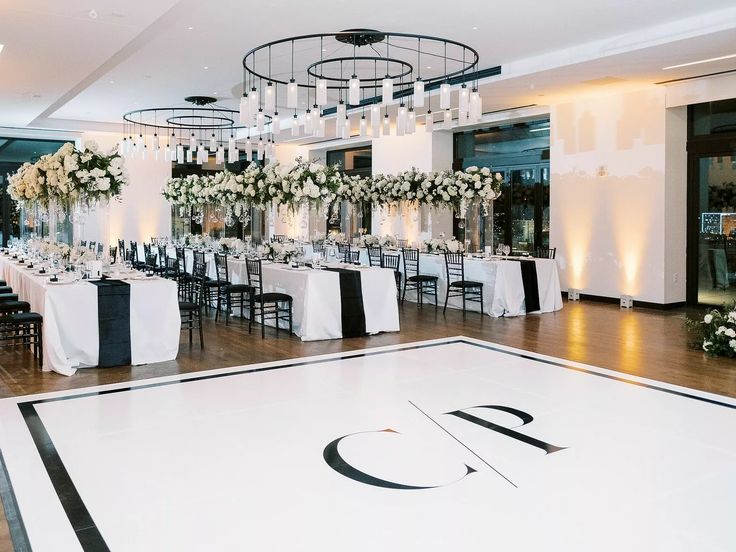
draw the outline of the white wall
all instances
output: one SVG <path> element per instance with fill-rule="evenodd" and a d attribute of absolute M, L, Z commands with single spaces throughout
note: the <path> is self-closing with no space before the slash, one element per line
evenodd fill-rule
<path fill-rule="evenodd" d="M 430 133 L 425 132 L 422 127 L 418 127 L 418 132 L 400 137 L 394 136 L 384 136 L 372 140 L 372 174 L 395 174 L 414 168 L 424 172 L 451 169 L 453 160 L 453 133 L 449 131 L 437 131 Z M 374 210 L 372 220 L 373 234 L 383 234 L 396 235 L 400 238 L 407 239 L 412 243 L 444 233 L 449 237 L 452 233 L 452 213 L 449 209 L 431 210 L 424 208 L 419 211 L 401 212 L 378 209 Z"/>
<path fill-rule="evenodd" d="M 161 194 L 161 190 L 166 180 L 171 177 L 171 164 L 162 160 L 156 161 L 150 158 L 145 160 L 135 159 L 126 159 L 125 163 L 129 176 L 129 185 L 124 188 L 120 201 L 112 201 L 109 206 L 99 208 L 88 217 L 84 224 L 75 228 L 75 239 L 102 242 L 106 244 L 115 245 L 119 239 L 150 242 L 151 237 L 167 237 L 171 235 L 171 207 Z M 116 133 L 87 133 L 83 134 L 82 141 L 95 140 L 103 151 L 108 151 L 115 147 L 119 137 Z"/>
<path fill-rule="evenodd" d="M 686 124 L 683 110 L 668 112 L 665 108 L 665 88 L 652 87 L 640 91 L 586 99 L 582 98 L 551 106 L 551 246 L 557 248 L 562 289 L 577 288 L 588 294 L 612 297 L 629 294 L 641 301 L 662 303 L 684 301 L 686 168 L 685 155 Z"/>

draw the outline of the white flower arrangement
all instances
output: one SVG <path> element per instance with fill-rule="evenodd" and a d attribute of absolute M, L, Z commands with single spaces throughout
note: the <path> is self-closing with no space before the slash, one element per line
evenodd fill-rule
<path fill-rule="evenodd" d="M 219 239 L 218 244 L 220 248 L 226 251 L 241 251 L 246 247 L 243 241 L 237 238 L 228 238 L 224 237 Z"/>
<path fill-rule="evenodd" d="M 299 251 L 296 245 L 290 242 L 281 243 L 277 242 L 273 242 L 265 244 L 258 247 L 258 251 L 259 255 L 267 257 L 275 261 L 288 262 L 297 255 Z"/>
<path fill-rule="evenodd" d="M 464 244 L 453 237 L 448 240 L 443 237 L 440 237 L 424 241 L 424 246 L 427 252 L 431 253 L 435 252 L 464 253 Z"/>
<path fill-rule="evenodd" d="M 736 357 L 736 302 L 731 302 L 718 309 L 713 309 L 706 313 L 701 320 L 687 320 L 687 325 L 695 338 L 690 345 L 701 347 L 708 355 L 717 356 Z"/>
<path fill-rule="evenodd" d="M 102 200 L 109 200 L 122 194 L 122 187 L 128 183 L 128 177 L 122 157 L 116 153 L 105 155 L 99 152 L 97 144 L 93 142 L 86 142 L 83 150 L 77 150 L 72 143 L 65 143 L 56 153 L 44 155 L 34 164 L 26 163 L 9 179 L 8 192 L 14 200 L 48 207 L 50 202 L 69 203 L 81 202 L 91 205 Z"/>
<path fill-rule="evenodd" d="M 398 242 L 394 236 L 388 235 L 381 236 L 368 234 L 361 237 L 360 242 L 361 247 L 374 247 L 378 246 L 383 247 L 396 247 Z"/>

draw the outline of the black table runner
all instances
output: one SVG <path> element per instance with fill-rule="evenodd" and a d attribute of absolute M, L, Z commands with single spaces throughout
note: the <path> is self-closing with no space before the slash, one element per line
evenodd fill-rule
<path fill-rule="evenodd" d="M 98 367 L 109 367 L 131 364 L 130 311 L 130 286 L 126 282 L 111 279 L 89 282 L 97 286 L 98 294 L 99 362 Z"/>
<path fill-rule="evenodd" d="M 326 268 L 326 270 L 339 273 L 341 305 L 341 318 L 343 338 L 364 336 L 366 333 L 366 326 L 365 313 L 362 292 L 361 273 L 357 270 L 353 270 L 338 268 Z"/>
<path fill-rule="evenodd" d="M 538 279 L 535 260 L 519 260 L 521 271 L 522 281 L 525 297 L 525 307 L 526 313 L 534 312 L 541 310 L 539 294 Z"/>

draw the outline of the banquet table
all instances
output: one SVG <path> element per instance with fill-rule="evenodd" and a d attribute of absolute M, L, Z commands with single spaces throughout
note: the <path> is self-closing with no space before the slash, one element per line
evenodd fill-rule
<path fill-rule="evenodd" d="M 285 293 L 293 297 L 293 332 L 305 341 L 343 338 L 342 319 L 343 304 L 340 291 L 340 275 L 335 271 L 305 267 L 293 268 L 286 264 L 263 261 L 263 292 L 276 292 Z M 395 282 L 392 270 L 373 267 L 340 265 L 336 264 L 332 266 L 358 271 L 360 275 L 363 308 L 364 312 L 366 334 L 400 331 Z M 247 284 L 247 272 L 245 260 L 228 258 L 229 281 L 234 284 Z"/>
<path fill-rule="evenodd" d="M 43 370 L 52 370 L 65 375 L 73 375 L 77 368 L 98 366 L 100 357 L 100 323 L 98 315 L 98 287 L 90 281 L 80 281 L 75 283 L 49 282 L 49 275 L 37 275 L 37 269 L 28 269 L 26 264 L 21 264 L 9 257 L 3 255 L 0 259 L 0 269 L 5 280 L 19 296 L 20 300 L 29 302 L 31 310 L 43 315 Z M 126 279 L 130 293 L 130 352 L 131 364 L 138 365 L 175 359 L 178 352 L 181 322 L 178 305 L 177 283 L 164 278 Z"/>
<path fill-rule="evenodd" d="M 563 305 L 556 261 L 551 259 L 512 257 L 486 259 L 482 258 L 465 258 L 465 280 L 483 282 L 483 312 L 494 317 L 527 315 L 521 263 L 535 263 L 540 310 L 534 312 L 546 313 L 561 310 Z M 438 276 L 438 303 L 443 306 L 447 287 L 447 279 L 444 255 L 420 254 L 420 273 L 430 275 Z M 462 308 L 462 297 L 451 297 L 447 307 Z M 467 302 L 466 309 L 480 312 L 480 305 L 476 302 Z M 416 301 L 416 292 L 407 292 L 406 296 L 408 300 Z M 400 267 L 403 273 L 403 262 Z"/>

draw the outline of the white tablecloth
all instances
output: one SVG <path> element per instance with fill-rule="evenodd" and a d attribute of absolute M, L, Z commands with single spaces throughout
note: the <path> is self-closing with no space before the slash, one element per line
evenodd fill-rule
<path fill-rule="evenodd" d="M 89 282 L 55 285 L 48 282 L 48 277 L 32 275 L 30 270 L 6 257 L 0 257 L 3 277 L 20 299 L 30 302 L 31 310 L 43 315 L 43 333 L 44 371 L 52 370 L 65 375 L 73 375 L 78 367 L 97 366 L 99 350 L 97 287 Z M 129 280 L 130 290 L 131 363 L 135 365 L 172 360 L 178 353 L 181 320 L 178 305 L 177 286 L 175 282 L 159 278 L 142 280 Z"/>
<path fill-rule="evenodd" d="M 524 292 L 521 271 L 521 262 L 532 262 L 536 264 L 540 305 L 540 312 L 544 313 L 561 310 L 563 305 L 556 261 L 552 259 L 513 260 L 509 259 L 489 260 L 472 258 L 465 260 L 465 280 L 483 282 L 483 312 L 493 317 L 526 315 Z M 421 274 L 438 276 L 438 303 L 443 306 L 447 287 L 445 260 L 443 255 L 420 254 L 419 268 Z M 448 307 L 462 308 L 462 297 L 452 297 L 448 303 Z M 479 303 L 470 301 L 465 304 L 468 310 L 480 311 Z M 406 299 L 416 301 L 416 292 L 407 292 Z M 403 273 L 403 260 L 400 267 Z M 425 302 L 430 299 L 425 295 Z"/>
<path fill-rule="evenodd" d="M 306 269 L 293 269 L 286 265 L 278 263 L 262 264 L 264 292 L 281 292 L 293 296 L 293 331 L 304 341 L 342 338 L 341 307 L 339 274 L 333 271 Z M 366 268 L 355 268 L 361 272 L 361 283 L 367 333 L 372 334 L 383 332 L 400 331 L 395 282 L 392 269 Z M 229 281 L 234 284 L 247 283 L 246 261 L 228 258 Z"/>

